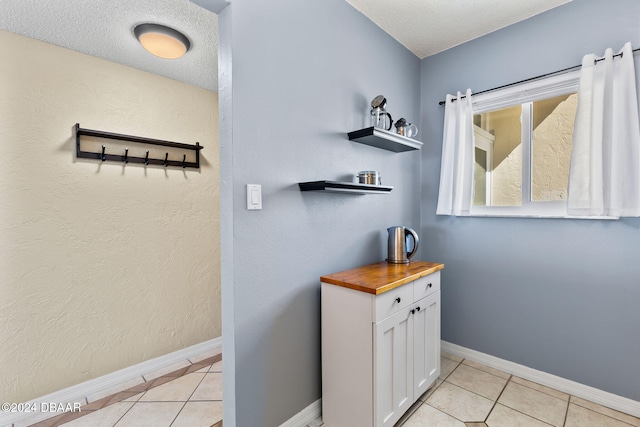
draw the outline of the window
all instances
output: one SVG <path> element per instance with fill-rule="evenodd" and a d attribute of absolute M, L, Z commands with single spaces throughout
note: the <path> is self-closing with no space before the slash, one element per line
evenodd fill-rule
<path fill-rule="evenodd" d="M 579 72 L 572 72 L 472 97 L 474 116 L 475 164 L 472 215 L 505 216 L 539 216 L 566 217 L 566 203 L 573 128 L 577 103 Z"/>
<path fill-rule="evenodd" d="M 473 206 L 493 206 L 492 194 L 493 158 L 493 145 L 495 138 L 493 134 L 474 124 L 475 149 L 474 152 L 475 159 L 474 184 L 474 193 Z M 474 121 L 479 116 L 475 115 Z"/>

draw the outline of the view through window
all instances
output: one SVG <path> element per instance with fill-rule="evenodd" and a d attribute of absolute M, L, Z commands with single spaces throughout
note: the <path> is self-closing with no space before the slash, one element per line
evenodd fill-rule
<path fill-rule="evenodd" d="M 573 130 L 578 95 L 574 92 L 478 113 L 474 117 L 475 155 L 475 171 L 474 206 L 500 206 L 507 207 L 520 206 L 534 202 L 566 201 Z"/>

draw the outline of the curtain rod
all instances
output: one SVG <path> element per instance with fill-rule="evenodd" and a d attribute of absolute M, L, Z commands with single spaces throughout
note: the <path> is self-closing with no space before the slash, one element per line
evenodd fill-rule
<path fill-rule="evenodd" d="M 516 85 L 543 78 L 580 68 L 582 64 L 577 65 L 566 68 L 552 72 L 533 77 L 504 85 L 474 93 L 472 95 L 477 95 Z M 599 58 L 595 60 L 595 63 L 600 62 L 606 58 Z M 612 56 L 614 57 L 622 57 L 622 52 Z M 631 51 L 634 53 L 640 51 L 640 47 Z M 440 101 L 439 104 L 441 106 L 447 103 L 445 101 Z M 462 95 L 461 98 L 466 98 L 466 95 Z M 452 101 L 454 101 L 458 98 L 452 98 Z"/>

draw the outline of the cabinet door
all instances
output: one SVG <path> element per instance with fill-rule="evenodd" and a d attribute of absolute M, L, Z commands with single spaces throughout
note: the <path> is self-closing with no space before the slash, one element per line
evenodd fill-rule
<path fill-rule="evenodd" d="M 415 400 L 430 388 L 440 374 L 440 293 L 439 291 L 421 299 L 415 303 L 414 326 L 414 338 L 413 342 L 414 348 L 413 391 Z"/>
<path fill-rule="evenodd" d="M 379 322 L 374 325 L 374 395 L 375 427 L 391 427 L 413 403 L 413 334 L 413 316 L 408 307 Z"/>

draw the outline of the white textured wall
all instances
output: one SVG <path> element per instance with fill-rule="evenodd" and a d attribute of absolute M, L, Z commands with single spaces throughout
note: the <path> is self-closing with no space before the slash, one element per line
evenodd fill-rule
<path fill-rule="evenodd" d="M 492 200 L 494 206 L 517 206 L 521 204 L 522 194 L 521 190 L 522 180 L 522 165 L 521 126 L 520 122 L 521 106 L 516 106 L 488 113 L 490 117 L 488 130 L 493 132 L 495 136 L 494 145 L 492 183 Z"/>
<path fill-rule="evenodd" d="M 522 202 L 522 144 L 519 144 L 494 168 L 492 176 L 492 203 L 496 206 L 520 206 Z"/>
<path fill-rule="evenodd" d="M 554 108 L 535 129 L 533 133 L 533 146 L 532 197 L 533 201 L 557 200 L 566 200 L 568 196 L 568 180 L 572 143 L 573 127 L 577 105 L 577 94 L 573 94 Z"/>
<path fill-rule="evenodd" d="M 220 332 L 219 227 L 217 93 L 198 88 L 9 33 L 0 31 L 0 266 L 0 400 L 19 403 L 218 336 Z M 169 169 L 75 160 L 73 125 L 78 121 L 82 127 L 189 143 L 199 142 L 203 145 L 201 170 Z"/>

